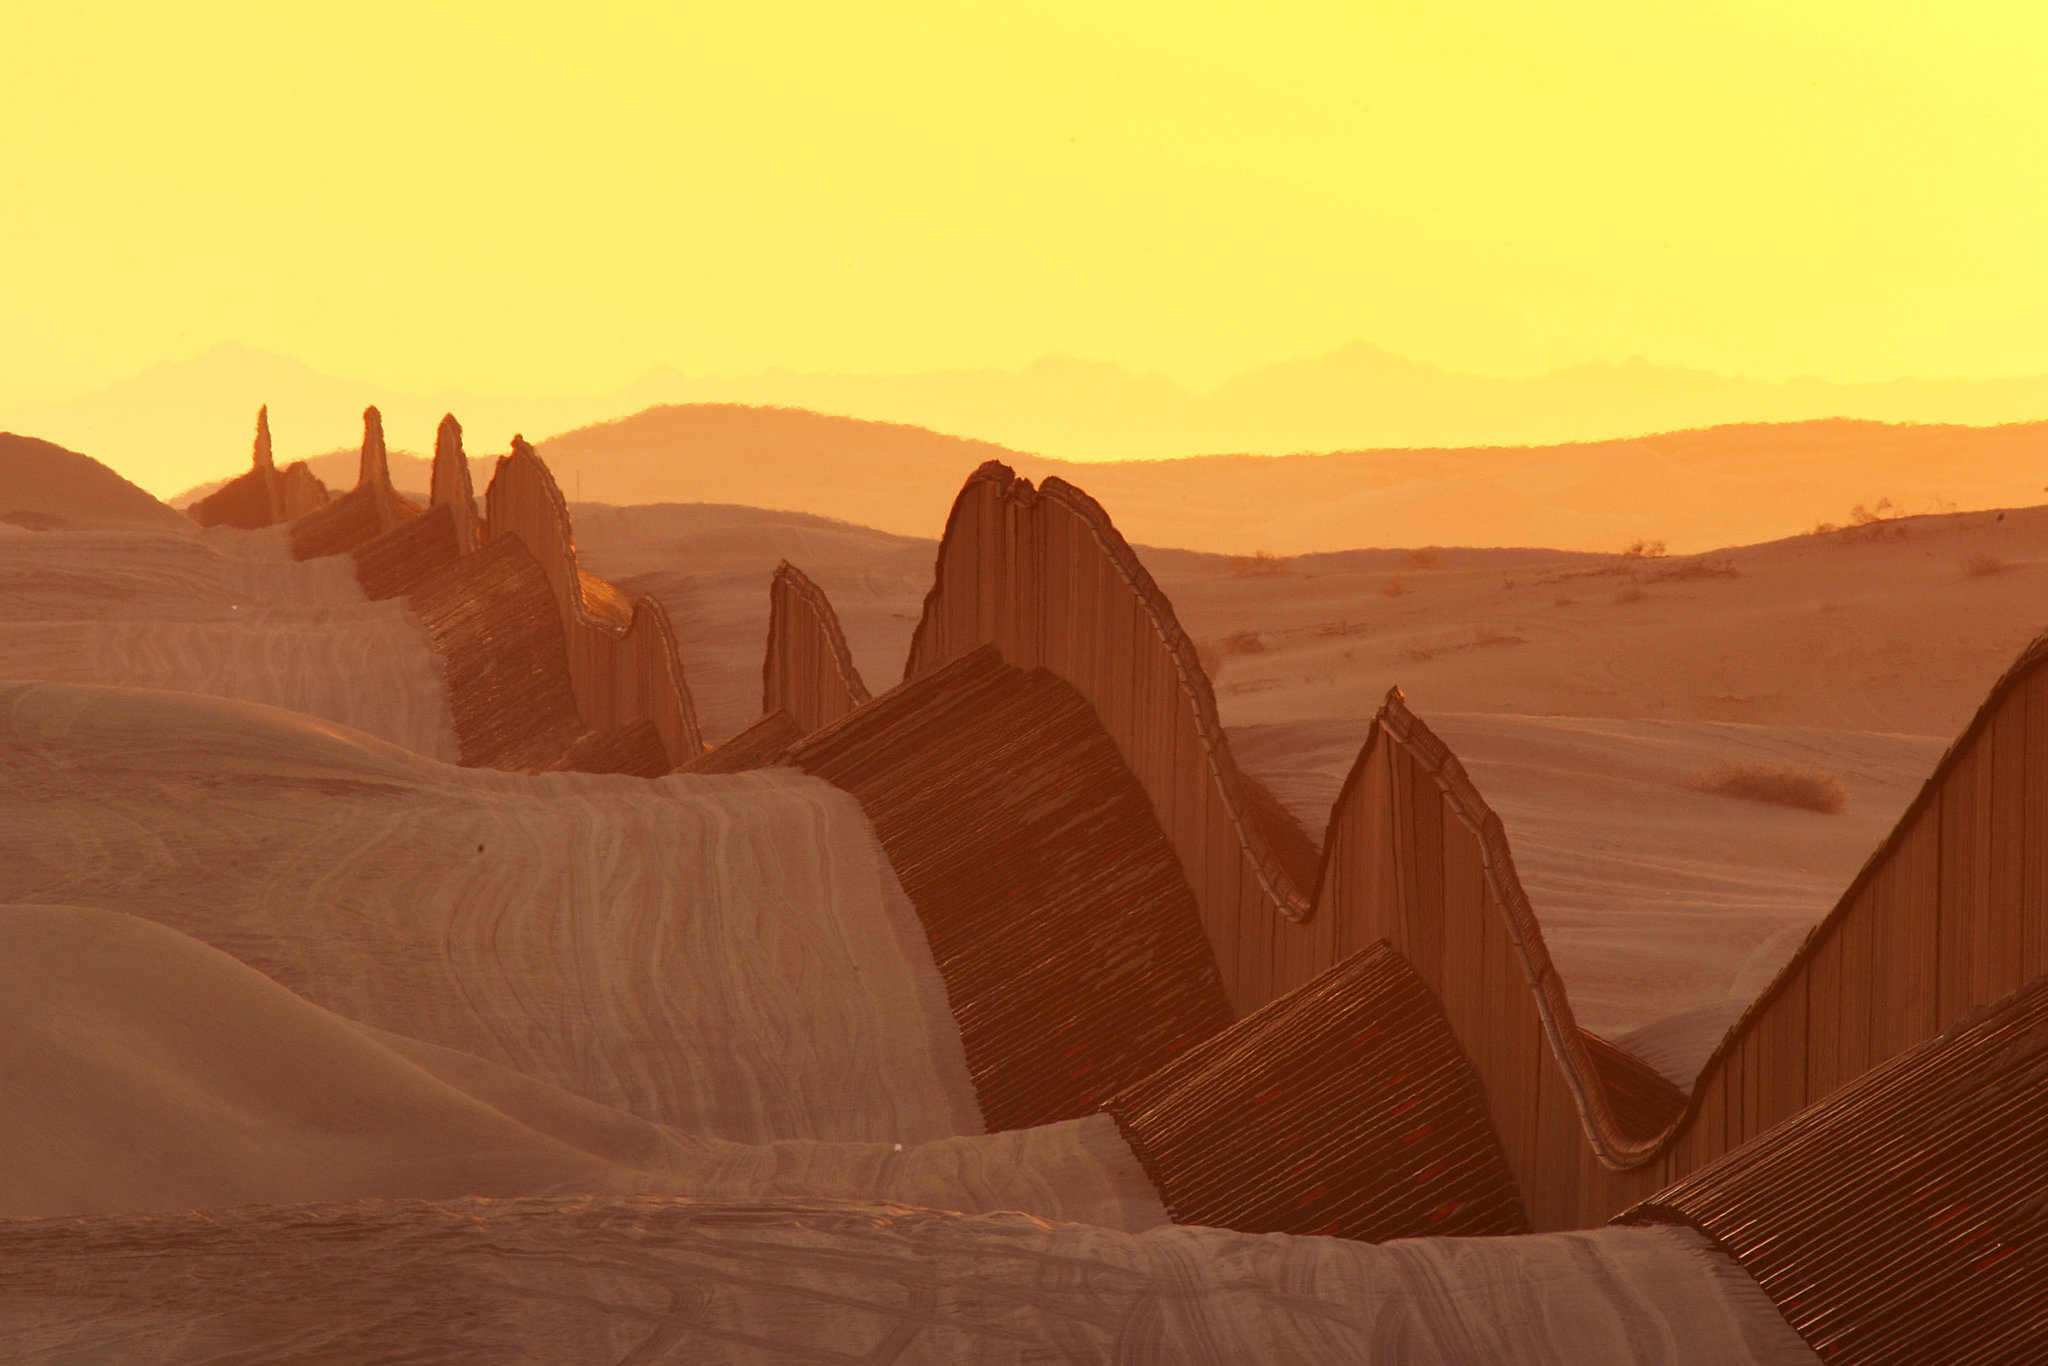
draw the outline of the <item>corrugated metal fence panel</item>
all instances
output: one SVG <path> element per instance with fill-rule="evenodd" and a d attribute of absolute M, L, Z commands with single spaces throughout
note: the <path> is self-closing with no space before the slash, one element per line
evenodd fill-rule
<path fill-rule="evenodd" d="M 1046 663 L 1087 697 L 1170 834 L 1201 908 L 1233 998 L 1249 1010 L 1275 990 L 1272 915 L 1294 917 L 1306 909 L 1310 889 L 1290 876 L 1300 870 L 1275 853 L 1235 770 L 1207 683 L 1166 600 L 1098 504 L 1057 478 L 1037 489 L 993 461 L 971 476 L 952 510 L 904 677 L 913 678 L 986 643 L 996 645 L 1013 664 Z M 1227 829 L 1228 867 L 1213 859 L 1218 828 Z M 1239 865 L 1247 862 L 1253 874 L 1248 888 Z M 1292 821 L 1281 810 L 1266 819 Z"/>
<path fill-rule="evenodd" d="M 292 523 L 290 537 L 291 549 L 295 558 L 303 560 L 350 552 L 385 533 L 388 523 L 396 523 L 383 506 L 390 496 L 365 488 L 357 488 L 326 503 Z"/>
<path fill-rule="evenodd" d="M 584 726 L 600 732 L 624 729 L 644 720 L 656 728 L 671 766 L 695 758 L 704 749 L 671 625 L 661 604 L 647 597 L 628 604 L 615 588 L 582 569 L 577 559 L 567 505 L 548 468 L 528 444 L 515 438 L 513 453 L 499 460 L 486 499 L 490 539 L 519 538 L 545 575 L 563 626 L 571 683 Z"/>
<path fill-rule="evenodd" d="M 798 743 L 788 761 L 852 793 L 860 801 L 924 926 L 955 1015 L 985 1118 L 991 1130 L 1023 1127 L 1089 1114 L 1109 1095 L 1227 1025 L 1230 1015 L 1191 893 L 1148 803 L 1084 697 L 1046 670 L 1020 671 L 986 648 L 909 682 Z"/>
<path fill-rule="evenodd" d="M 285 466 L 280 487 L 281 516 L 286 520 L 298 519 L 330 501 L 330 492 L 304 461 L 295 461 Z"/>
<path fill-rule="evenodd" d="M 434 456 L 430 472 L 430 507 L 448 508 L 459 555 L 471 554 L 478 548 L 480 541 L 474 493 L 460 425 L 452 414 L 444 417 L 437 430 Z"/>
<path fill-rule="evenodd" d="M 452 510 L 438 505 L 425 514 L 413 519 L 352 550 L 357 578 L 367 598 L 381 600 L 406 594 L 433 574 L 454 564 L 460 558 Z"/>
<path fill-rule="evenodd" d="M 202 527 L 223 526 L 245 529 L 259 529 L 287 520 L 325 501 L 324 488 L 320 497 L 291 512 L 286 510 L 287 501 L 294 496 L 304 503 L 306 491 L 303 478 L 288 485 L 287 477 L 276 469 L 267 417 L 267 405 L 259 408 L 251 469 L 187 508 L 188 515 Z M 305 478 L 311 476 L 301 462 L 295 466 Z"/>
<path fill-rule="evenodd" d="M 555 602 L 543 572 L 519 539 L 504 539 L 453 563 L 414 588 L 409 599 L 444 660 L 444 674 L 463 763 L 473 766 L 535 771 L 552 767 L 587 730 L 577 714 Z"/>
<path fill-rule="evenodd" d="M 784 560 L 775 571 L 770 583 L 770 620 L 763 666 L 763 715 L 783 712 L 805 733 L 817 730 L 870 700 L 869 692 L 853 662 L 839 620 L 824 592 L 796 567 Z"/>
<path fill-rule="evenodd" d="M 1177 1222 L 1262 1232 L 1332 1235 L 1374 1242 L 1400 1237 L 1514 1234 L 1527 1228 L 1512 1178 L 1493 1135 L 1480 1087 L 1428 990 L 1401 956 L 1382 941 L 1224 1030 L 1113 1097 L 1107 1106 Z"/>
<path fill-rule="evenodd" d="M 242 529 L 258 529 L 281 521 L 284 476 L 273 469 L 256 466 L 187 508 L 188 515 L 202 527 L 221 526 Z"/>
<path fill-rule="evenodd" d="M 349 552 L 396 528 L 404 521 L 420 515 L 422 509 L 394 492 L 391 486 L 381 416 L 373 406 L 364 412 L 364 437 L 360 453 L 358 484 L 349 493 L 315 508 L 293 522 L 290 539 L 294 558 L 307 559 Z"/>
<path fill-rule="evenodd" d="M 1284 842 L 1266 836 L 1216 718 L 1213 696 L 1167 602 L 1097 504 L 1058 479 L 1037 490 L 994 463 L 970 477 L 949 521 L 907 674 L 921 674 L 983 643 L 1042 656 L 1092 703 L 1169 833 L 1235 1008 L 1249 1012 L 1370 939 L 1385 934 L 1449 1002 L 1451 1023 L 1487 1086 L 1504 1143 L 1540 1225 L 1598 1217 L 1641 1195 L 1646 1183 L 1718 1155 L 2010 984 L 2014 973 L 2048 954 L 2045 736 L 2038 676 L 2048 669 L 2048 647 L 2038 642 L 2009 671 L 1899 826 L 1798 957 L 1736 1028 L 1703 1073 L 1692 1104 L 1642 1074 L 1616 1081 L 1626 1065 L 1578 1030 L 1500 825 L 1449 750 L 1391 694 L 1333 813 L 1313 897 Z"/>
<path fill-rule="evenodd" d="M 1681 1221 L 1703 1229 L 1743 1264 L 1824 1360 L 1863 1366 L 2048 1362 L 2048 1014 L 2048 979 L 1876 1067 L 1833 1095 L 1706 1166 L 1622 1216 L 1623 1221 Z"/>

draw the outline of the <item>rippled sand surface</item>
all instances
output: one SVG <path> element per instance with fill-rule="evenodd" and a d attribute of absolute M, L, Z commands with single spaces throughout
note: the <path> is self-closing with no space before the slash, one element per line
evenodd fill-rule
<path fill-rule="evenodd" d="M 1629 1229 L 1511 1239 L 1421 1240 L 1380 1245 L 1180 1227 L 1133 1235 L 1079 1225 L 810 1200 L 685 1201 L 573 1199 L 550 1201 L 375 1202 L 0 1226 L 0 1258 L 21 1269 L 0 1306 L 0 1341 L 15 1361 L 132 1360 L 214 1366 L 254 1360 L 612 1363 L 885 1362 L 889 1363 L 1106 1362 L 1187 1366 L 1298 1361 L 1441 1366 L 1737 1366 L 1814 1360 L 1754 1285 L 1716 1260 L 1689 1229 Z"/>
<path fill-rule="evenodd" d="M 281 527 L 255 532 L 215 529 L 195 535 L 111 531 L 0 535 L 0 678 L 112 684 L 200 693 L 275 705 L 348 726 L 424 755 L 453 761 L 459 756 L 439 662 L 424 629 L 402 601 L 370 602 L 363 596 L 348 556 L 294 562 Z"/>
<path fill-rule="evenodd" d="M 1108 1118 L 983 1134 L 953 1021 L 920 927 L 857 804 L 835 788 L 788 770 L 719 777 L 528 776 L 457 768 L 437 660 L 404 604 L 364 602 L 345 560 L 293 564 L 276 533 L 0 535 L 0 716 L 0 1360 L 11 1362 L 1289 1361 L 1773 1362 L 1810 1360 L 1753 1284 L 1692 1235 L 1667 1229 L 1370 1246 L 1173 1226 Z"/>
<path fill-rule="evenodd" d="M 712 1138 L 749 1142 L 802 1138 L 912 1143 L 980 1128 L 939 979 L 911 910 L 855 801 L 822 782 L 785 770 L 722 778 L 510 774 L 452 767 L 282 711 L 238 702 L 128 689 L 0 684 L 0 899 L 100 906 L 155 920 L 219 948 L 312 1002 L 375 1027 L 474 1055 L 634 1115 Z"/>

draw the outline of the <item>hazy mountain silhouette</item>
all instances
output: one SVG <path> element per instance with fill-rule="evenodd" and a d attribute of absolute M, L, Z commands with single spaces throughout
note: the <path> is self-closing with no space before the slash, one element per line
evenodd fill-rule
<path fill-rule="evenodd" d="M 1722 424 L 1845 416 L 1890 421 L 1993 423 L 2048 418 L 2048 378 L 1837 385 L 1815 380 L 1768 383 L 1635 362 L 1586 364 L 1527 379 L 1500 379 L 1458 374 L 1357 342 L 1323 356 L 1262 367 L 1201 394 L 1157 374 L 1134 374 L 1114 364 L 1049 357 L 1017 370 L 962 369 L 889 376 L 772 372 L 739 378 L 701 378 L 657 368 L 610 394 L 520 398 L 451 392 L 411 393 L 326 375 L 288 358 L 233 343 L 163 366 L 73 401 L 0 417 L 3 424 L 93 452 L 161 495 L 175 492 L 238 465 L 256 405 L 269 402 L 281 461 L 352 445 L 363 405 L 377 403 L 396 444 L 424 448 L 442 412 L 461 415 L 474 452 L 502 450 L 515 430 L 536 438 L 675 402 L 788 406 L 962 434 L 1050 457 L 1085 460 L 1160 458 L 1223 452 L 1266 454 L 1418 446 L 1523 445 L 1595 440 Z"/>

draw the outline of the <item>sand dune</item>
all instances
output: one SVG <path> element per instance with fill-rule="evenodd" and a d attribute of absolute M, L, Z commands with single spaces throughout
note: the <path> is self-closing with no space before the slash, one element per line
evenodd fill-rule
<path fill-rule="evenodd" d="M 1013 1210 L 1137 1231 L 1165 1223 L 1165 1212 L 1106 1116 L 1000 1135 L 973 1135 L 908 1146 L 787 1141 L 761 1147 L 712 1141 L 637 1119 L 473 1057 L 357 1024 L 299 998 L 245 965 L 191 938 L 136 916 L 77 907 L 0 905 L 0 1085 L 11 1099 L 0 1115 L 0 1218 L 225 1207 L 328 1199 L 638 1193 L 741 1197 L 823 1195 L 975 1211 Z"/>
<path fill-rule="evenodd" d="M 0 687 L 0 797 L 11 814 L 0 835 L 0 900 L 74 903 L 141 914 L 222 949 L 313 1002 L 375 1027 L 473 1054 L 607 1105 L 702 1136 L 752 1142 L 797 1138 L 916 1143 L 981 1128 L 944 997 L 912 913 L 851 797 L 790 772 L 655 780 L 564 774 L 533 777 L 451 767 L 284 712 L 238 702 L 135 690 L 16 684 Z"/>
<path fill-rule="evenodd" d="M 424 755 L 454 760 L 458 752 L 438 659 L 421 624 L 400 602 L 367 602 L 346 559 L 293 561 L 281 527 L 252 533 L 219 529 L 185 535 L 109 532 L 33 535 L 0 529 L 0 676 L 197 692 L 280 706 L 366 732 Z"/>
<path fill-rule="evenodd" d="M 1217 700 L 1228 725 L 1370 714 L 1389 686 L 1399 685 L 1424 713 L 1472 712 L 1715 721 L 1954 736 L 2013 657 L 2044 625 L 2043 589 L 2048 583 L 2048 507 L 1917 518 L 1862 531 L 1742 546 L 1704 556 L 1639 559 L 1445 549 L 1412 565 L 1407 552 L 1363 552 L 1296 559 L 1277 577 L 1234 575 L 1223 563 L 1145 552 L 1184 627 L 1214 652 Z"/>
<path fill-rule="evenodd" d="M 1007 1216 L 981 1218 L 813 1200 L 718 1202 L 583 1200 L 317 1205 L 142 1218 L 31 1222 L 0 1227 L 0 1254 L 14 1269 L 0 1309 L 0 1346 L 13 1361 L 141 1360 L 186 1364 L 303 1357 L 354 1360 L 745 1363 L 788 1360 L 946 1363 L 1103 1360 L 1211 1364 L 1323 1360 L 1426 1366 L 1486 1362 L 1514 1366 L 1783 1366 L 1815 1360 L 1759 1290 L 1697 1234 L 1676 1228 L 1616 1229 L 1533 1238 L 1406 1241 L 1381 1245 L 1172 1226 L 1137 1235 Z"/>
<path fill-rule="evenodd" d="M 551 1190 L 631 1190 L 618 1154 L 587 1151 L 517 1122 L 410 1063 L 397 1052 L 214 949 L 149 921 L 105 910 L 15 905 L 0 909 L 0 1036 L 5 1038 L 7 1104 L 0 1116 L 0 1212 L 10 1216 L 218 1206 L 360 1196 L 508 1194 Z"/>
<path fill-rule="evenodd" d="M 98 461 L 46 441 L 0 431 L 0 523 L 32 530 L 130 527 L 189 534 L 193 527 L 187 519 Z"/>
<path fill-rule="evenodd" d="M 104 1349 L 110 1332 L 166 1361 L 278 1350 L 309 1322 L 283 1306 L 322 1286 L 321 1340 L 372 1353 L 394 1302 L 416 1316 L 479 1310 L 533 1342 L 601 1344 L 613 1355 L 707 1339 L 751 1360 L 795 1332 L 846 1351 L 849 1311 L 888 1317 L 900 1359 L 1014 1359 L 1020 1343 L 1090 1344 L 1092 1333 L 1183 1359 L 1264 1359 L 1285 1344 L 1394 1359 L 1807 1360 L 1751 1286 L 1690 1236 L 1667 1231 L 1376 1249 L 1266 1239 L 1156 1226 L 1164 1214 L 1106 1119 L 982 1136 L 955 1029 L 919 928 L 867 824 L 847 794 L 789 771 L 666 779 L 485 773 L 441 763 L 446 703 L 414 622 L 316 563 L 284 569 L 277 538 L 34 537 L 57 553 L 5 555 L 28 534 L 0 542 L 24 669 L 64 681 L 0 684 L 0 950 L 5 1079 L 40 1099 L 0 1120 L 0 1212 L 67 1213 L 382 1197 L 553 1196 L 537 1202 L 303 1208 L 213 1220 L 199 1237 L 168 1219 L 72 1224 L 73 1247 L 130 1250 L 84 1269 L 104 1316 L 90 1322 L 52 1279 L 18 1325 L 24 1354 Z M 1935 621 L 1965 637 L 2030 590 L 2035 513 L 1951 518 L 1737 551 L 1737 561 L 1584 560 L 1551 552 L 1336 556 L 1248 576 L 1211 557 L 1151 552 L 1169 594 L 1198 601 L 1246 764 L 1312 817 L 1357 748 L 1356 709 L 1262 727 L 1246 717 L 1334 693 L 1313 670 L 1355 637 L 1454 686 L 1518 689 L 1502 709 L 1443 711 L 1409 688 L 1499 809 L 1584 1023 L 1620 1033 L 1678 1077 L 1838 891 L 1938 753 L 1940 740 L 1792 724 L 1812 713 L 1839 727 L 1851 709 L 1815 675 L 1806 597 L 1817 585 L 1906 642 L 1892 686 L 1860 699 L 1880 715 L 1938 716 L 1948 702 Z M 808 559 L 853 590 L 861 655 L 883 661 L 928 573 L 929 545 L 850 527 L 730 509 L 621 509 L 578 525 L 593 567 L 681 595 L 684 657 L 720 660 L 722 706 L 742 721 L 765 608 L 765 560 Z M 1696 719 L 1706 684 L 1635 657 L 1686 648 L 1669 626 L 1583 610 L 1549 629 L 1487 626 L 1517 610 L 1523 575 L 1538 586 L 1611 585 L 1613 607 L 1687 593 L 1725 638 L 1764 643 L 1733 669 L 1780 681 L 1755 725 Z M 1733 756 L 1823 765 L 1849 788 L 1841 815 L 1764 808 L 1686 788 L 1688 774 Z M 988 1268 L 1018 1255 L 1017 1233 L 1088 1271 L 992 1318 Z M 168 1310 L 134 1251 L 167 1275 L 252 1287 Z M 1637 695 L 1638 715 L 1531 716 L 1578 685 L 1580 705 Z M 966 1213 L 1017 1209 L 1098 1229 L 909 1213 L 887 1201 Z M 644 1273 L 618 1248 L 644 1240 L 649 1219 L 665 1223 L 661 1266 Z M 483 1232 L 457 1283 L 427 1275 Z M 327 713 L 326 722 L 233 696 L 239 689 Z M 922 1287 L 909 1328 L 895 1299 L 909 1277 Z M 575 1313 L 654 1334 L 622 1340 Z M 359 714 L 405 748 L 347 728 Z M 1472 638 L 1428 639 L 1464 620 Z"/>

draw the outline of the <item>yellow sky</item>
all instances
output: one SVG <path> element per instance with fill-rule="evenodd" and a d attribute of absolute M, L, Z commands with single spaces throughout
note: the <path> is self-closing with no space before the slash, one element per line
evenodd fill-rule
<path fill-rule="evenodd" d="M 1509 375 L 1626 356 L 1764 378 L 1986 377 L 2048 372 L 2048 9 L 2033 3 L 1435 3 L 965 7 L 961 5 L 72 4 L 12 7 L 0 53 L 0 410 L 54 402 L 230 338 L 385 385 L 529 394 L 600 390 L 658 363 L 699 374 L 1019 365 L 1049 351 L 1112 360 L 1195 384 L 1357 339 L 1456 369 Z"/>

